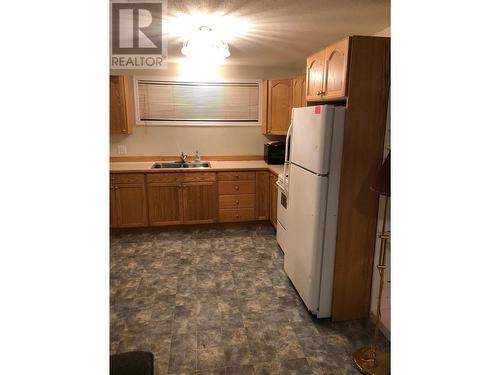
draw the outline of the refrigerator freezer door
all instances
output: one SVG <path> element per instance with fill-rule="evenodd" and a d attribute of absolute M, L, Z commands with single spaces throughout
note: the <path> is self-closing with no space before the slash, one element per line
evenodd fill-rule
<path fill-rule="evenodd" d="M 307 307 L 314 312 L 318 312 L 319 302 L 323 248 L 323 240 L 325 220 L 328 178 L 318 176 L 292 164 L 290 170 L 289 196 L 287 214 L 286 243 L 287 247 L 284 258 L 284 267 L 285 271 L 297 290 Z"/>
<path fill-rule="evenodd" d="M 291 139 L 291 162 L 317 174 L 327 174 L 329 171 L 329 165 L 333 123 L 334 106 L 330 105 L 320 105 L 293 109 L 293 133 Z"/>

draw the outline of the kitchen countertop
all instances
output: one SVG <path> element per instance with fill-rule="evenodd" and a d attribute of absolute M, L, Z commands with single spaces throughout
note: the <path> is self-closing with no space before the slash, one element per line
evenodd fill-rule
<path fill-rule="evenodd" d="M 155 162 L 110 162 L 110 172 L 115 173 L 140 173 L 151 172 L 155 173 L 160 172 L 202 172 L 236 170 L 267 170 L 277 175 L 283 172 L 283 165 L 269 165 L 262 160 L 246 161 L 217 161 L 203 160 L 204 162 L 209 161 L 212 167 L 208 168 L 180 168 L 158 169 L 151 169 L 154 163 Z"/>

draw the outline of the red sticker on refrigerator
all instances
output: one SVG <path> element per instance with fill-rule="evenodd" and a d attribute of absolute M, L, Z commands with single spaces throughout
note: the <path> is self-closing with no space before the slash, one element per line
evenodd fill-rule
<path fill-rule="evenodd" d="M 316 106 L 314 109 L 314 114 L 320 114 L 321 112 L 321 108 L 320 106 Z"/>

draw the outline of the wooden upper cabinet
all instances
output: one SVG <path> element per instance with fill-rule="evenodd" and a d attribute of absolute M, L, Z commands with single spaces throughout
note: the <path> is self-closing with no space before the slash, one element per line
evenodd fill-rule
<path fill-rule="evenodd" d="M 323 79 L 324 71 L 325 55 L 325 51 L 323 50 L 313 55 L 308 57 L 306 63 L 306 100 L 309 101 L 321 100 L 321 96 L 323 89 Z"/>
<path fill-rule="evenodd" d="M 263 133 L 265 134 L 286 135 L 290 125 L 293 90 L 293 84 L 292 79 L 284 79 L 280 80 L 271 80 L 263 82 L 262 105 L 262 117 Z"/>
<path fill-rule="evenodd" d="M 350 38 L 346 38 L 312 55 L 307 58 L 306 75 L 306 101 L 325 101 L 343 98 L 347 96 L 347 82 L 349 58 L 349 48 Z"/>
<path fill-rule="evenodd" d="M 131 78 L 123 76 L 110 76 L 110 85 L 109 89 L 110 93 L 110 133 L 115 134 L 131 134 L 133 131 L 134 116 L 132 86 Z"/>
<path fill-rule="evenodd" d="M 116 219 L 112 219 L 112 226 L 114 221 L 115 226 L 120 228 L 129 227 L 143 227 L 148 225 L 146 195 L 146 190 L 143 174 L 125 174 L 121 175 L 117 174 L 112 176 L 112 181 L 111 188 L 115 190 L 111 197 L 113 200 L 111 209 L 112 215 L 116 215 Z"/>
<path fill-rule="evenodd" d="M 349 37 L 328 47 L 325 51 L 324 85 L 323 90 L 323 100 L 345 97 L 347 93 L 346 87 L 347 79 L 348 50 L 349 44 Z"/>
<path fill-rule="evenodd" d="M 215 223 L 217 219 L 217 186 L 215 181 L 211 182 L 208 181 L 204 182 L 192 182 L 183 184 L 182 198 L 183 200 L 183 212 L 184 218 L 183 223 L 188 224 Z"/>
<path fill-rule="evenodd" d="M 304 74 L 293 79 L 293 83 L 292 108 L 296 108 L 303 107 L 307 106 L 306 99 L 306 95 L 305 91 L 306 87 L 306 77 Z"/>

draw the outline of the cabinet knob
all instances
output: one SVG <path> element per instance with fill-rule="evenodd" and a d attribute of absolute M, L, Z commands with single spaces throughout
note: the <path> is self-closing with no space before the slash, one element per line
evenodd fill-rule
<path fill-rule="evenodd" d="M 239 175 L 235 175 L 235 178 L 238 179 L 239 179 Z"/>
<path fill-rule="evenodd" d="M 238 215 L 236 215 L 236 218 L 240 218 L 240 216 Z"/>
<path fill-rule="evenodd" d="M 317 91 L 316 95 L 321 95 L 321 91 Z"/>
<path fill-rule="evenodd" d="M 237 184 L 234 188 L 236 188 L 234 189 L 238 191 L 239 190 L 239 186 Z"/>
<path fill-rule="evenodd" d="M 126 130 L 124 128 L 122 131 L 123 134 L 126 134 Z"/>
<path fill-rule="evenodd" d="M 236 200 L 235 204 L 236 202 L 236 205 L 239 205 L 239 200 Z"/>

